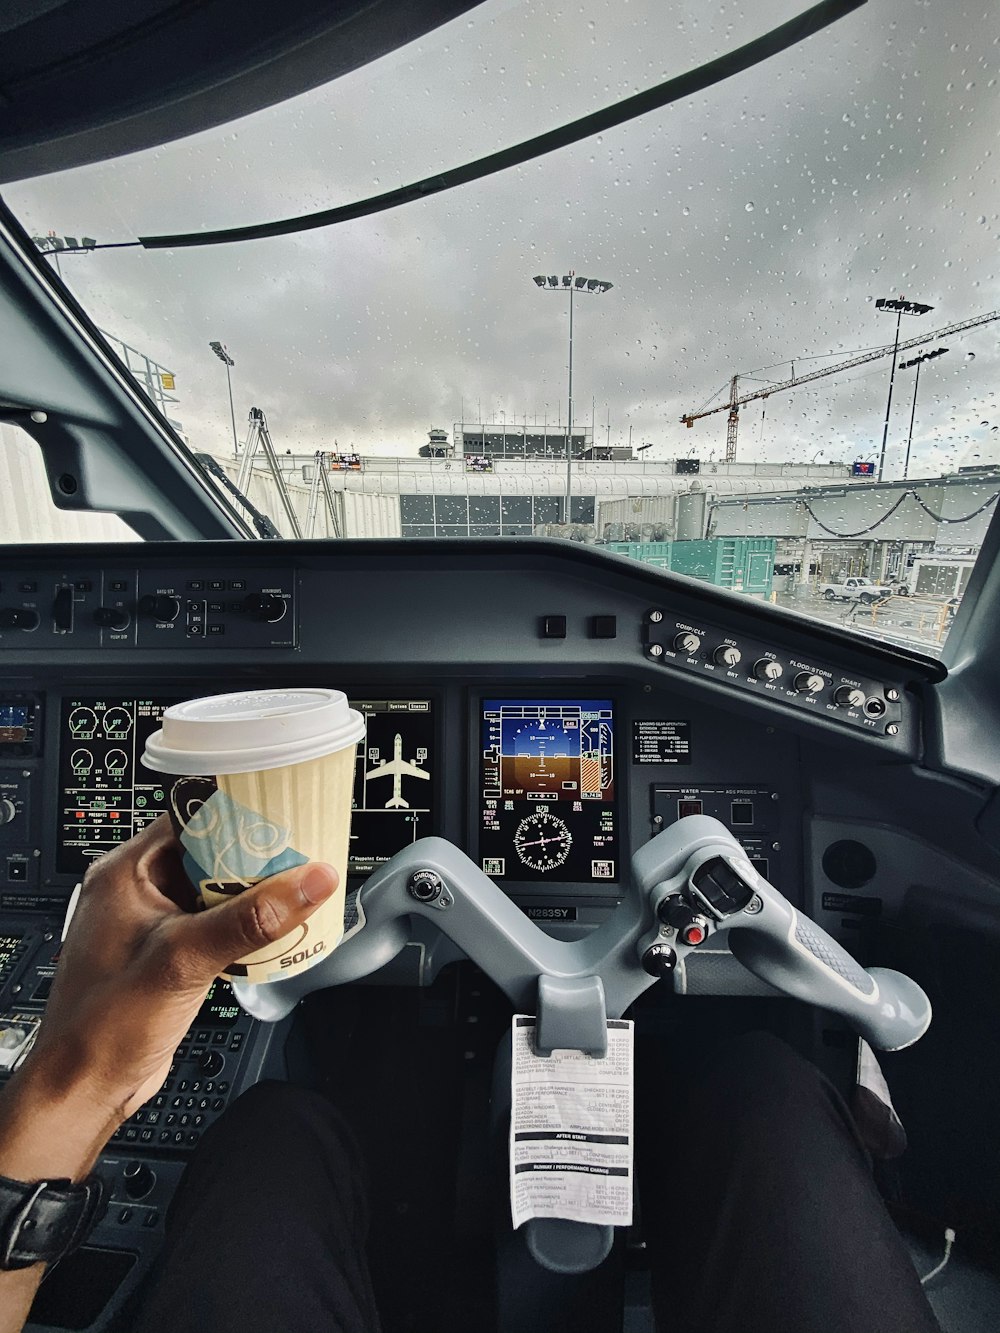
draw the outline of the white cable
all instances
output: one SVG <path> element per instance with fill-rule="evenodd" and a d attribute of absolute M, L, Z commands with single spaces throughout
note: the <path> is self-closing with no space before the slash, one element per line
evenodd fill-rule
<path fill-rule="evenodd" d="M 951 1227 L 945 1228 L 945 1246 L 943 1259 L 937 1266 L 920 1278 L 921 1285 L 925 1285 L 932 1279 L 942 1272 L 948 1263 L 950 1257 L 953 1244 L 956 1238 L 956 1233 Z"/>

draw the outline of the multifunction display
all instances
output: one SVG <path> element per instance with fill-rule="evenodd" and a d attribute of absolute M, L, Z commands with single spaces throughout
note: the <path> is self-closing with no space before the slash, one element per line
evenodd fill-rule
<path fill-rule="evenodd" d="M 480 851 L 482 870 L 495 879 L 576 883 L 604 882 L 617 880 L 618 806 L 616 796 L 614 708 L 608 699 L 484 699 L 481 720 L 481 810 Z"/>
<path fill-rule="evenodd" d="M 0 699 L 0 756 L 4 757 L 35 754 L 38 716 L 38 705 L 33 697 L 21 694 L 4 694 Z"/>
<path fill-rule="evenodd" d="M 162 712 L 175 699 L 95 697 L 66 699 L 63 704 L 60 755 L 60 835 L 56 869 L 63 873 L 82 874 L 91 861 L 132 836 L 166 809 L 170 778 L 148 769 L 140 762 L 147 738 L 160 727 Z"/>
<path fill-rule="evenodd" d="M 348 869 L 352 872 L 367 874 L 412 841 L 436 831 L 433 823 L 435 786 L 433 714 L 430 699 L 397 699 L 379 700 L 351 698 L 351 703 L 366 717 L 366 738 L 358 745 Z"/>
<path fill-rule="evenodd" d="M 146 769 L 141 760 L 146 740 L 159 727 L 164 709 L 176 699 L 154 698 L 69 698 L 63 703 L 60 754 L 60 835 L 56 866 L 61 873 L 82 875 L 91 861 L 127 839 L 167 808 L 172 777 Z M 366 717 L 367 736 L 358 746 L 348 870 L 366 874 L 414 839 L 434 831 L 433 726 L 431 703 L 428 699 L 351 699 L 351 703 Z"/>

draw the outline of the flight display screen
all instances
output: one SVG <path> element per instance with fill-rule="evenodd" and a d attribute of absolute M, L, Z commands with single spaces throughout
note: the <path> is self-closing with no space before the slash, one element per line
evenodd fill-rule
<path fill-rule="evenodd" d="M 57 868 L 62 873 L 83 874 L 92 860 L 132 837 L 167 808 L 170 777 L 147 769 L 140 761 L 147 738 L 159 728 L 163 710 L 177 698 L 148 698 L 88 697 L 63 700 L 60 754 L 60 823 Z"/>
<path fill-rule="evenodd" d="M 357 749 L 348 871 L 366 875 L 412 841 L 435 832 L 434 815 L 436 776 L 434 769 L 434 729 L 432 703 L 429 699 L 350 699 L 366 720 L 366 736 Z"/>
<path fill-rule="evenodd" d="M 618 805 L 616 793 L 614 705 L 609 699 L 483 699 L 481 721 L 481 781 L 480 864 L 485 873 L 498 880 L 599 883 L 617 881 Z"/>
<path fill-rule="evenodd" d="M 176 698 L 83 697 L 63 700 L 60 754 L 60 823 L 57 868 L 60 873 L 82 875 L 91 861 L 132 836 L 167 808 L 172 777 L 146 769 L 141 760 L 147 738 L 159 728 L 164 709 Z M 427 698 L 350 699 L 366 719 L 367 735 L 357 748 L 348 872 L 367 874 L 407 844 L 433 831 L 436 783 L 433 775 L 434 731 L 432 702 Z"/>

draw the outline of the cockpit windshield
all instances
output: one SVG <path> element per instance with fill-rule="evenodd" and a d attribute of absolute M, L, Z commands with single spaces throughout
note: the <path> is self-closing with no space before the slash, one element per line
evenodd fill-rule
<path fill-rule="evenodd" d="M 139 237 L 231 227 L 319 211 L 433 176 L 565 124 L 710 61 L 794 17 L 787 0 L 748 5 L 585 0 L 572 9 L 489 0 L 416 42 L 315 90 L 221 127 L 110 161 L 6 185 L 2 193 L 41 254 L 97 324 L 129 372 L 231 500 L 233 485 L 283 537 L 553 536 L 606 549 L 932 656 L 942 652 L 1000 495 L 1000 407 L 996 400 L 998 218 L 996 203 L 997 40 L 980 3 L 867 5 L 781 54 L 697 94 L 487 178 L 333 226 L 235 244 L 149 249 L 126 245 Z M 62 519 L 20 504 L 18 540 L 65 537 Z M 107 516 L 94 535 L 130 537 L 121 520 Z"/>

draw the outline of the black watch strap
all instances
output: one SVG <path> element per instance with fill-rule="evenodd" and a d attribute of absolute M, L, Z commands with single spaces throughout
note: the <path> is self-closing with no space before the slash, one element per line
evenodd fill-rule
<path fill-rule="evenodd" d="M 51 1264 L 74 1250 L 83 1240 L 96 1220 L 104 1195 L 104 1188 L 100 1178 L 92 1175 L 77 1185 L 67 1179 L 45 1180 L 27 1183 L 0 1176 L 0 1270 L 22 1269 L 40 1262 Z"/>

